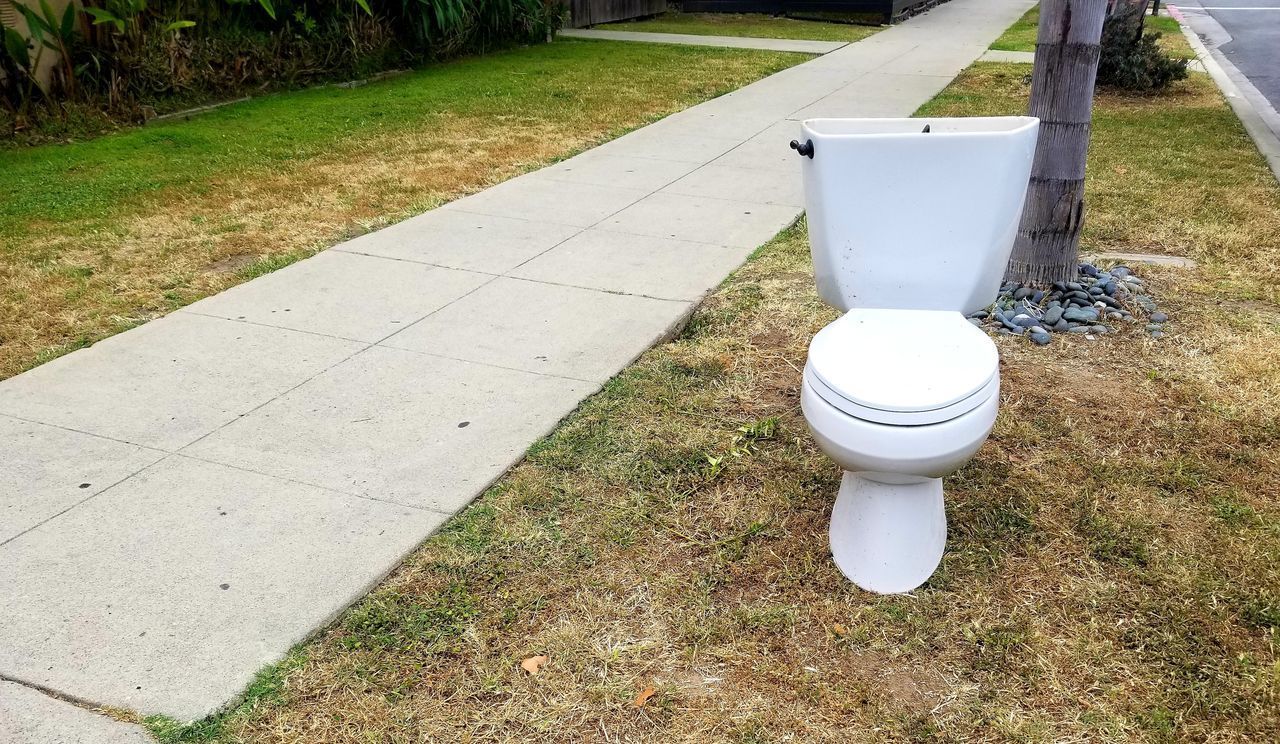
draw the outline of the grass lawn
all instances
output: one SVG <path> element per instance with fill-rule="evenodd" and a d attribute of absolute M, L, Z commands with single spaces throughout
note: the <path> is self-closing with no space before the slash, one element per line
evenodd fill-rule
<path fill-rule="evenodd" d="M 626 31 L 789 39 L 803 39 L 829 41 L 856 41 L 867 37 L 882 29 L 878 26 L 862 25 L 791 19 L 763 14 L 702 13 L 686 13 L 673 12 L 643 20 L 601 24 L 594 28 Z"/>
<path fill-rule="evenodd" d="M 1034 52 L 1038 30 L 1039 10 L 1038 5 L 1030 10 L 991 45 L 991 49 L 1006 51 L 1017 51 Z M 1166 16 L 1146 17 L 1145 25 L 1146 31 L 1156 31 L 1162 34 L 1161 45 L 1170 55 L 1181 58 L 1193 59 L 1195 55 L 1182 33 L 1176 20 Z"/>
<path fill-rule="evenodd" d="M 0 150 L 0 379 L 283 265 L 323 247 L 554 160 L 809 58 L 805 55 L 588 41 L 565 40 L 440 65 L 352 89 L 331 87 L 274 95 L 220 109 L 190 121 L 148 126 L 74 144 Z"/>
<path fill-rule="evenodd" d="M 1196 75 L 1163 97 L 1098 96 L 1090 164 L 1086 247 L 1190 255 L 1199 270 L 1139 269 L 1172 321 L 1158 343 L 1133 326 L 1095 341 L 1061 336 L 1048 348 L 997 336 L 1002 358 L 1001 414 L 992 437 L 970 464 L 948 481 L 949 547 L 939 572 L 912 596 L 879 597 L 859 591 L 838 574 L 828 555 L 826 528 L 840 472 L 813 444 L 797 404 L 801 371 L 810 337 L 836 315 L 815 296 L 803 225 L 769 243 L 703 304 L 680 337 L 649 352 L 587 402 L 519 465 L 325 632 L 264 673 L 241 708 L 187 730 L 151 723 L 168 740 L 241 742 L 498 741 L 842 742 L 857 741 L 1275 741 L 1280 735 L 1280 504 L 1280 187 L 1206 75 Z M 1025 111 L 1029 65 L 976 64 L 924 109 L 928 115 L 1010 114 Z M 549 656 L 537 677 L 520 671 L 522 658 Z"/>
<path fill-rule="evenodd" d="M 1038 33 L 1039 7 L 1035 6 L 1004 32 L 989 48 L 1004 51 L 1011 51 L 1034 52 Z"/>

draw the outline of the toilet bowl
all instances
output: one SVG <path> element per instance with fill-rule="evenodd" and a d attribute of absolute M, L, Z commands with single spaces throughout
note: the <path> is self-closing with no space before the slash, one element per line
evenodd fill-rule
<path fill-rule="evenodd" d="M 998 358 L 993 342 L 956 311 L 854 309 L 823 329 L 813 340 L 802 378 L 801 405 L 808 426 L 820 447 L 845 471 L 832 513 L 829 542 L 837 567 L 858 586 L 879 593 L 908 592 L 926 581 L 941 561 L 947 532 L 941 478 L 963 467 L 988 437 L 996 418 L 999 388 Z"/>
<path fill-rule="evenodd" d="M 962 468 L 988 437 L 996 419 L 999 397 L 999 358 L 993 341 L 964 317 L 994 301 L 1016 236 L 1037 139 L 1039 121 L 1031 116 L 990 118 L 820 119 L 802 122 L 801 139 L 791 144 L 801 156 L 811 250 L 819 296 L 845 314 L 815 335 L 802 376 L 801 406 L 810 430 L 820 447 L 844 470 L 830 525 L 831 550 L 838 569 L 858 586 L 877 593 L 907 593 L 927 581 L 942 560 L 947 535 L 942 478 Z"/>

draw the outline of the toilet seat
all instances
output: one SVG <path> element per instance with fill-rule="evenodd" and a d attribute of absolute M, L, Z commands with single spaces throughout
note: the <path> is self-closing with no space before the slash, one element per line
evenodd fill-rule
<path fill-rule="evenodd" d="M 912 426 L 940 423 L 972 411 L 999 391 L 998 353 L 990 338 L 957 312 L 925 310 L 854 309 L 820 331 L 811 342 L 804 378 L 818 396 L 847 415 L 875 423 Z"/>

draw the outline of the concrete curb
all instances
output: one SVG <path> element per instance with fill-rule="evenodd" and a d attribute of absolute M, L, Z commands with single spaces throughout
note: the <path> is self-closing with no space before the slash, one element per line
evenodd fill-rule
<path fill-rule="evenodd" d="M 557 33 L 559 37 L 570 38 L 702 46 L 788 52 L 797 52 L 823 55 L 847 46 L 849 42 L 834 42 L 824 41 L 702 35 L 640 32 L 588 29 L 563 29 Z"/>
<path fill-rule="evenodd" d="M 1199 265 L 1195 260 L 1184 257 L 1159 254 L 1129 253 L 1101 251 L 1082 254 L 1083 259 L 1093 263 L 1099 260 L 1108 260 L 1131 264 L 1136 263 L 1183 269 L 1195 269 Z"/>
<path fill-rule="evenodd" d="M 978 61 L 987 62 L 1016 63 L 1034 63 L 1034 52 L 1012 51 L 989 49 L 980 56 Z"/>
<path fill-rule="evenodd" d="M 1219 88 L 1264 157 L 1276 178 L 1280 181 L 1280 114 L 1240 71 L 1216 48 L 1231 37 L 1219 23 L 1201 9 L 1198 3 L 1186 5 L 1167 5 L 1170 15 L 1178 21 L 1183 32 L 1207 71 Z M 1203 37 L 1218 40 L 1211 49 L 1204 42 Z"/>
<path fill-rule="evenodd" d="M 989 49 L 977 61 L 986 62 L 1013 63 L 1034 63 L 1034 52 L 1026 52 Z M 1199 72 L 1206 72 L 1202 62 L 1198 60 L 1189 60 L 1188 69 Z"/>

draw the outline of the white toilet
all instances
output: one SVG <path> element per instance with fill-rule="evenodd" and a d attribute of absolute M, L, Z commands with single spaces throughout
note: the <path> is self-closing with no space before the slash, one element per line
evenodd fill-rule
<path fill-rule="evenodd" d="M 921 119 L 818 119 L 805 121 L 795 147 L 801 154 L 812 256 L 820 296 L 845 314 L 814 336 L 803 375 L 801 403 L 809 427 L 822 449 L 845 470 L 832 515 L 829 540 L 837 567 L 858 586 L 877 593 L 907 592 L 927 581 L 941 561 L 947 532 L 941 479 L 963 467 L 985 441 L 995 422 L 999 397 L 998 354 L 990 338 L 964 316 L 990 304 L 997 295 L 1019 223 L 1040 123 L 1031 117 Z"/>

